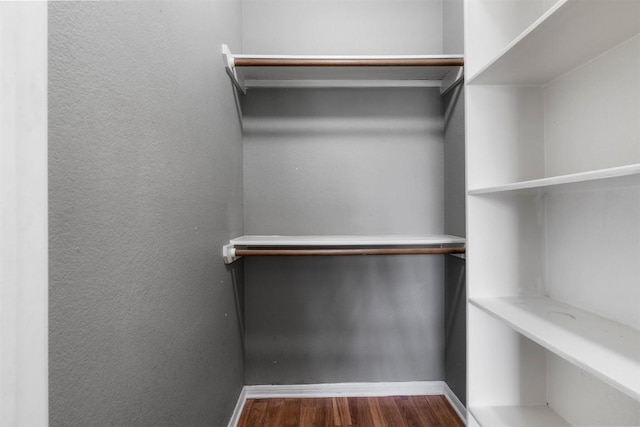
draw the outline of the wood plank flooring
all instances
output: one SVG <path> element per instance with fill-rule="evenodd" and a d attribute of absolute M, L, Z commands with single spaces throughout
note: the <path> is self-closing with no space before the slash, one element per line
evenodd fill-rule
<path fill-rule="evenodd" d="M 464 427 L 464 425 L 444 396 L 440 395 L 427 396 L 358 397 L 310 398 L 291 398 L 247 399 L 237 427 L 336 427 L 340 426 L 359 427 Z"/>

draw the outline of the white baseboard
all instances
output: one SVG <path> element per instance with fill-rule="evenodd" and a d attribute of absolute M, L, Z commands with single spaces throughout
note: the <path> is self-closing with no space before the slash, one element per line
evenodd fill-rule
<path fill-rule="evenodd" d="M 270 398 L 300 398 L 339 397 L 366 397 L 424 395 L 444 395 L 461 418 L 465 420 L 466 409 L 444 381 L 415 381 L 413 382 L 356 383 L 312 384 L 288 385 L 252 385 L 244 386 L 238 400 L 230 421 L 227 427 L 236 427 L 244 405 L 247 399 Z"/>
<path fill-rule="evenodd" d="M 253 385 L 245 386 L 247 393 L 247 398 L 268 398 L 272 397 L 291 398 L 346 397 L 360 397 L 406 395 L 429 395 L 444 394 L 445 383 L 441 381 L 420 381 L 416 382 L 395 382 L 373 383 L 342 383 L 320 384 L 280 385 Z"/>
<path fill-rule="evenodd" d="M 239 395 L 238 400 L 235 407 L 230 420 L 227 427 L 237 427 L 242 411 L 247 399 L 246 386 L 243 387 Z"/>
<path fill-rule="evenodd" d="M 451 405 L 463 422 L 467 425 L 467 412 L 465 407 L 459 399 L 445 382 L 444 395 L 445 397 Z"/>

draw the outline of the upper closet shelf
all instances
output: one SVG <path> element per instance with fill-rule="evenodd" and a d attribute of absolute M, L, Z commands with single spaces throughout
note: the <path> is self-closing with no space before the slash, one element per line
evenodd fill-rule
<path fill-rule="evenodd" d="M 383 235 L 330 235 L 328 236 L 243 236 L 231 240 L 229 244 L 223 247 L 223 256 L 225 263 L 229 264 L 242 256 L 337 256 L 360 255 L 397 255 L 420 254 L 465 254 L 465 238 L 448 235 L 413 235 L 405 236 Z"/>
<path fill-rule="evenodd" d="M 225 44 L 222 48 L 227 72 L 236 86 L 244 93 L 250 88 L 275 88 L 282 87 L 293 88 L 362 87 L 440 87 L 440 92 L 444 93 L 462 81 L 464 60 L 463 55 L 411 55 L 389 56 L 309 56 L 232 54 Z"/>
<path fill-rule="evenodd" d="M 542 16 L 501 51 L 498 55 L 479 71 L 466 79 L 469 84 L 545 84 L 610 49 L 640 32 L 640 0 L 560 0 Z"/>

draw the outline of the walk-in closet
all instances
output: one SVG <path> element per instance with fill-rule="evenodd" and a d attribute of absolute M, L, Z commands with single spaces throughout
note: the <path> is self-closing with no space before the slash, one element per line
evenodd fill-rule
<path fill-rule="evenodd" d="M 505 427 L 640 426 L 640 0 L 166 0 L 0 2 L 0 181 L 1 229 L 0 427 L 72 426 L 380 426 Z"/>
<path fill-rule="evenodd" d="M 445 48 L 444 2 L 369 3 L 366 18 L 360 15 L 360 5 L 315 2 L 290 8 L 291 3 L 248 3 L 244 7 L 244 43 L 239 53 L 230 44 L 222 46 L 226 71 L 238 97 L 237 104 L 243 127 L 243 152 L 244 234 L 229 240 L 220 250 L 226 262 L 244 281 L 244 373 L 246 398 L 319 396 L 446 395 L 464 418 L 465 379 L 464 344 L 465 280 L 463 75 L 462 34 L 453 34 L 447 42 L 459 46 Z M 461 2 L 450 12 L 459 32 L 462 28 Z M 365 422 L 351 404 L 351 420 L 355 425 Z M 336 20 L 335 26 L 326 27 L 319 23 Z M 455 392 L 445 379 L 450 374 Z M 447 221 L 447 211 L 458 209 Z"/>

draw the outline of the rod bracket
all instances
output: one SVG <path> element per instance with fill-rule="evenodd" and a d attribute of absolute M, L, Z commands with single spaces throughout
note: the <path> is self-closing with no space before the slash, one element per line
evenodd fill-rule
<path fill-rule="evenodd" d="M 243 79 L 238 76 L 237 70 L 235 66 L 235 61 L 233 56 L 227 44 L 222 44 L 221 51 L 222 53 L 226 71 L 235 87 L 239 90 L 244 94 L 246 94 L 246 86 Z"/>
<path fill-rule="evenodd" d="M 230 264 L 242 257 L 236 256 L 236 251 L 235 247 L 231 242 L 230 244 L 224 245 L 223 248 L 223 259 L 225 264 Z"/>

